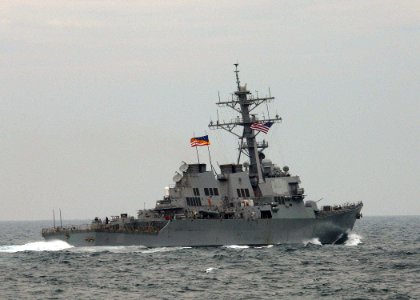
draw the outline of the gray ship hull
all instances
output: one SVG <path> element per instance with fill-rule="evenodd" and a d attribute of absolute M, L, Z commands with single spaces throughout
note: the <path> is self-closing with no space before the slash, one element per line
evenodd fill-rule
<path fill-rule="evenodd" d="M 300 243 L 317 238 L 322 244 L 334 244 L 344 242 L 360 213 L 363 204 L 325 205 L 319 209 L 316 201 L 310 200 L 304 201 L 305 195 L 299 176 L 291 174 L 288 166 L 281 167 L 273 163 L 263 152 L 269 146 L 265 139 L 257 141 L 257 135 L 262 132 L 267 134 L 273 124 L 281 122 L 282 118 L 277 115 L 271 118 L 254 110 L 263 103 L 273 100 L 275 97 L 255 97 L 244 85 L 240 85 L 238 64 L 235 64 L 236 81 L 237 89 L 228 101 L 223 101 L 219 98 L 218 106 L 232 108 L 235 112 L 236 118 L 227 122 L 219 120 L 210 122 L 209 129 L 223 129 L 240 138 L 238 158 L 236 164 L 219 164 L 220 172 L 216 172 L 213 166 L 208 171 L 205 163 L 182 163 L 173 178 L 175 184 L 165 188 L 165 194 L 162 199 L 157 201 L 154 209 L 139 210 L 136 218 L 123 213 L 119 216 L 106 217 L 104 221 L 96 217 L 90 225 L 82 226 L 44 228 L 42 234 L 46 240 L 62 239 L 75 246 L 140 245 L 148 247 L 179 246 L 260 245 L 294 243 Z M 190 138 L 191 147 L 210 146 L 210 138 L 206 135 Z"/>
<path fill-rule="evenodd" d="M 121 246 L 140 245 L 148 247 L 179 246 L 210 246 L 233 245 L 261 245 L 295 243 L 301 243 L 316 238 L 323 244 L 331 244 L 344 241 L 347 234 L 353 228 L 356 218 L 360 214 L 361 206 L 356 206 L 354 209 L 320 215 L 315 218 L 305 218 L 299 219 L 293 218 L 248 220 L 244 219 L 194 219 L 170 220 L 158 233 L 150 233 L 108 232 L 91 230 L 73 231 L 67 230 L 44 234 L 45 240 L 63 240 L 74 246 Z"/>

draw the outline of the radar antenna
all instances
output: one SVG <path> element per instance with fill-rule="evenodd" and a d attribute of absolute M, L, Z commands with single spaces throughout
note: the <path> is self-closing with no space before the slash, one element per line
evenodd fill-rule
<path fill-rule="evenodd" d="M 241 117 L 237 117 L 229 122 L 220 122 L 218 119 L 216 122 L 210 121 L 209 128 L 212 129 L 221 129 L 226 130 L 240 139 L 238 162 L 242 153 L 249 157 L 249 176 L 252 184 L 255 188 L 263 179 L 260 163 L 260 152 L 264 151 L 264 149 L 268 147 L 268 143 L 264 141 L 259 143 L 255 140 L 259 132 L 255 132 L 251 127 L 252 124 L 257 122 L 268 123 L 266 122 L 277 123 L 281 121 L 281 118 L 277 115 L 273 118 L 265 118 L 259 119 L 255 113 L 250 114 L 260 105 L 271 101 L 275 98 L 271 96 L 271 91 L 269 97 L 255 97 L 247 89 L 246 84 L 241 87 L 239 75 L 238 63 L 234 63 L 235 68 L 234 72 L 236 76 L 237 89 L 232 96 L 232 98 L 226 101 L 220 101 L 216 103 L 219 106 L 226 106 L 234 110 L 239 113 Z M 241 132 L 236 129 L 240 126 L 243 128 Z"/>
<path fill-rule="evenodd" d="M 240 85 L 239 74 L 238 65 L 240 64 L 236 63 L 234 64 L 235 68 L 235 71 L 234 71 L 236 74 L 236 79 L 238 91 L 240 90 Z"/>

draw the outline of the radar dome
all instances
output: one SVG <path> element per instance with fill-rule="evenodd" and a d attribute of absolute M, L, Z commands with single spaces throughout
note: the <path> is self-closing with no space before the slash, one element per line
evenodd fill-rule
<path fill-rule="evenodd" d="M 181 166 L 180 165 L 179 169 L 181 172 L 186 172 L 188 170 L 189 166 L 186 162 L 182 161 Z"/>
<path fill-rule="evenodd" d="M 176 171 L 174 177 L 173 175 L 173 180 L 174 182 L 178 182 L 182 179 L 183 175 L 177 172 Z"/>

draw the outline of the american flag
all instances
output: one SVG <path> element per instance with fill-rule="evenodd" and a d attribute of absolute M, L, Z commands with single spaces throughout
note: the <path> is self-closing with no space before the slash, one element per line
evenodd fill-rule
<path fill-rule="evenodd" d="M 269 130 L 273 124 L 273 122 L 264 122 L 266 123 L 260 122 L 256 122 L 251 124 L 250 128 L 254 130 L 263 132 L 263 133 L 267 134 Z"/>
<path fill-rule="evenodd" d="M 203 146 L 210 145 L 210 142 L 208 138 L 208 135 L 200 137 L 194 137 L 190 139 L 191 148 L 192 147 Z"/>

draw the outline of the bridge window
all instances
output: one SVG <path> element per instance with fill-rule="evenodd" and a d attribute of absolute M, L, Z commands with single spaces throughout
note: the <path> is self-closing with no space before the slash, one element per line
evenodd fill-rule
<path fill-rule="evenodd" d="M 238 198 L 239 197 L 250 197 L 250 193 L 249 189 L 237 189 Z"/>
<path fill-rule="evenodd" d="M 219 192 L 217 188 L 204 188 L 205 195 L 208 196 L 218 196 L 219 194 Z"/>
<path fill-rule="evenodd" d="M 187 205 L 190 206 L 201 206 L 201 201 L 200 197 L 186 197 Z"/>

